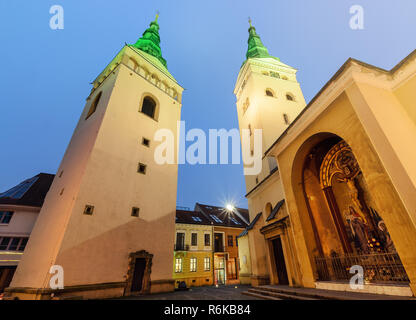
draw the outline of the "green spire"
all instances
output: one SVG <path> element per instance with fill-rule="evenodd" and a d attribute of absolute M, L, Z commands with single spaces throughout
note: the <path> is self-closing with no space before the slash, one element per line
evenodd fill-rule
<path fill-rule="evenodd" d="M 256 31 L 255 27 L 251 25 L 251 20 L 249 17 L 249 21 L 250 27 L 248 30 L 249 31 L 248 48 L 246 55 L 246 59 L 253 58 L 273 58 L 279 60 L 279 59 L 274 57 L 269 54 L 267 48 L 263 45 L 259 36 L 256 32 Z"/>
<path fill-rule="evenodd" d="M 157 22 L 159 16 L 157 13 L 155 20 L 150 23 L 150 28 L 146 29 L 142 36 L 133 46 L 134 47 L 143 51 L 155 57 L 167 68 L 167 64 L 165 59 L 162 56 L 160 45 L 159 26 Z"/>

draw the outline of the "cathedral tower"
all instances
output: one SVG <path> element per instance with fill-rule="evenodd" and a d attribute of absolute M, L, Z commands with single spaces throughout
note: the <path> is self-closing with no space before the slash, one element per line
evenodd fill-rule
<path fill-rule="evenodd" d="M 81 296 L 85 298 L 113 297 L 138 293 L 153 293 L 173 290 L 172 270 L 178 169 L 176 164 L 158 165 L 154 159 L 154 150 L 158 143 L 152 140 L 157 129 L 169 129 L 177 136 L 177 123 L 181 115 L 181 96 L 183 89 L 169 72 L 160 48 L 159 26 L 156 18 L 138 41 L 131 45 L 126 44 L 96 79 L 73 135 L 41 211 L 24 254 L 8 291 L 10 295 L 33 299 L 43 299 L 52 296 Z M 55 265 L 62 266 L 64 278 L 64 289 L 52 291 L 50 268 Z"/>
<path fill-rule="evenodd" d="M 305 101 L 299 84 L 296 78 L 297 70 L 281 62 L 279 58 L 270 55 L 250 21 L 248 47 L 246 58 L 240 70 L 234 92 L 237 99 L 237 108 L 240 131 L 248 128 L 252 134 L 255 129 L 262 129 L 262 155 L 298 115 L 305 106 Z M 262 172 L 257 176 L 246 176 L 246 188 L 248 192 L 273 171 L 276 167 L 275 159 L 263 159 Z M 253 148 L 253 140 L 250 147 Z"/>
<path fill-rule="evenodd" d="M 293 120 L 297 117 L 305 106 L 305 101 L 299 84 L 296 78 L 297 70 L 281 62 L 279 58 L 270 55 L 250 21 L 248 47 L 246 58 L 240 70 L 234 92 L 237 98 L 236 102 L 240 132 L 244 129 L 250 129 L 250 153 L 254 155 L 254 130 L 261 129 L 262 145 L 261 155 L 263 155 L 285 131 Z M 262 162 L 262 171 L 257 175 L 246 175 L 245 177 L 250 220 L 259 229 L 274 217 L 277 212 L 286 212 L 284 202 L 285 197 L 275 157 L 263 157 Z M 251 265 L 244 266 L 240 278 L 242 283 L 248 283 L 253 285 L 270 284 L 271 274 L 271 261 L 269 257 L 269 249 L 266 244 L 263 235 L 257 230 L 251 230 L 246 235 L 239 238 L 241 255 L 250 254 Z"/>

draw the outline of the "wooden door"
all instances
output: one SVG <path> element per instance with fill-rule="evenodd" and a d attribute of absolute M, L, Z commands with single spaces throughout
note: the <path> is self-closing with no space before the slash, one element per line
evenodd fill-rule
<path fill-rule="evenodd" d="M 143 286 L 143 279 L 146 266 L 146 259 L 144 258 L 136 258 L 136 259 L 134 267 L 133 279 L 132 283 L 131 292 L 139 292 L 142 290 Z"/>
<path fill-rule="evenodd" d="M 287 272 L 286 267 L 281 239 L 280 237 L 273 240 L 272 241 L 273 250 L 275 263 L 278 279 L 280 285 L 287 285 L 289 284 Z"/>

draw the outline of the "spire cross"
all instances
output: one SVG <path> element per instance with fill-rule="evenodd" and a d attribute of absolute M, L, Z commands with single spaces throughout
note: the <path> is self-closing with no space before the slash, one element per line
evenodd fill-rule
<path fill-rule="evenodd" d="M 159 15 L 159 11 L 156 12 L 156 17 L 155 21 L 157 22 Z"/>
<path fill-rule="evenodd" d="M 252 26 L 252 21 L 250 17 L 248 17 L 248 21 L 250 25 L 251 28 Z"/>

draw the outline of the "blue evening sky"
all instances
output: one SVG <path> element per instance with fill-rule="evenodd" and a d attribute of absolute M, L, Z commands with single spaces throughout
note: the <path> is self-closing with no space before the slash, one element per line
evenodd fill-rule
<path fill-rule="evenodd" d="M 159 20 L 162 52 L 170 71 L 186 90 L 183 96 L 182 119 L 186 121 L 187 129 L 238 128 L 233 88 L 247 48 L 248 28 L 247 16 L 251 17 L 258 33 L 271 54 L 299 70 L 298 77 L 307 103 L 348 58 L 353 57 L 388 70 L 415 49 L 416 1 L 393 0 L 269 0 L 244 1 L 226 0 L 178 0 L 150 1 L 128 0 L 109 1 L 89 0 L 82 1 L 68 0 L 40 1 L 2 0 L 0 4 L 0 60 L 2 64 L 0 83 L 0 124 L 1 128 L 0 149 L 0 193 L 39 172 L 55 173 L 63 156 L 91 88 L 90 84 L 125 43 L 134 43 L 154 18 L 156 10 L 161 11 Z M 195 202 L 219 205 L 233 199 L 236 205 L 247 207 L 242 165 L 181 165 L 179 169 L 178 194 L 177 205 L 193 207 Z M 65 30 L 50 30 L 49 25 L 49 8 L 56 3 L 64 7 Z M 364 7 L 364 30 L 350 30 L 349 25 L 349 7 L 357 3 Z"/>

